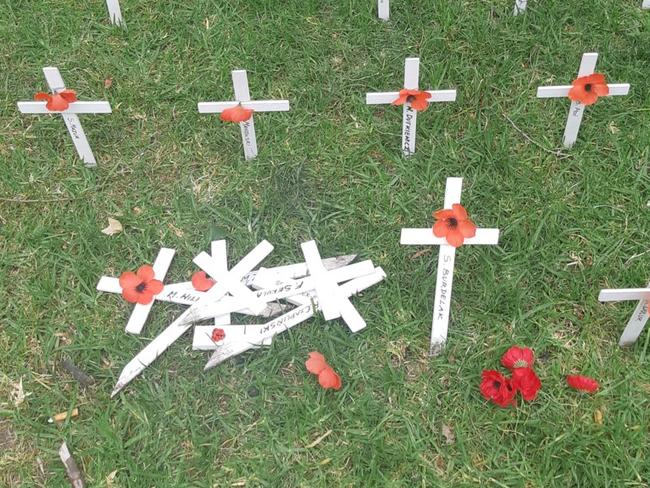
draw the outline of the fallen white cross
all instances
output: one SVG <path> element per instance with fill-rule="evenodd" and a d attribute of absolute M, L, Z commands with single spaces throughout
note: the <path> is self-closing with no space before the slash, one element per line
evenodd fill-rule
<path fill-rule="evenodd" d="M 619 346 L 629 346 L 635 343 L 643 330 L 649 318 L 650 284 L 649 282 L 646 288 L 626 289 L 601 289 L 598 300 L 602 302 L 613 302 L 635 300 L 639 300 L 635 309 L 629 320 L 627 325 L 619 340 Z"/>

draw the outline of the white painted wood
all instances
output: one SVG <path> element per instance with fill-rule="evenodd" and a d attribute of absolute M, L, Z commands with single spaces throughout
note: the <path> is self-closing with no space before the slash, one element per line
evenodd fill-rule
<path fill-rule="evenodd" d="M 227 273 L 228 269 L 227 260 L 227 246 L 225 240 L 211 241 L 211 251 L 210 253 L 213 259 L 213 263 L 219 275 Z M 226 325 L 231 323 L 231 317 L 230 313 L 228 313 L 214 318 L 214 325 Z M 217 278 L 213 277 L 213 279 L 219 279 L 217 276 Z"/>
<path fill-rule="evenodd" d="M 68 109 L 64 111 L 58 111 L 54 112 L 47 109 L 46 105 L 47 101 L 22 101 L 18 103 L 18 107 L 21 113 L 30 114 L 51 114 L 55 115 L 60 114 L 104 114 L 112 112 L 110 104 L 108 102 L 100 101 L 83 101 L 71 102 Z"/>
<path fill-rule="evenodd" d="M 537 98 L 562 98 L 567 97 L 569 92 L 572 87 L 570 84 L 566 86 L 557 86 L 539 87 L 537 93 Z M 608 96 L 621 96 L 629 94 L 630 84 L 625 83 L 623 84 L 608 84 L 609 92 Z"/>
<path fill-rule="evenodd" d="M 642 7 L 644 9 L 650 9 L 650 0 L 643 0 Z"/>
<path fill-rule="evenodd" d="M 107 5 L 110 19 L 113 24 L 123 27 L 126 27 L 121 11 L 120 7 L 119 0 L 106 0 Z"/>
<path fill-rule="evenodd" d="M 515 0 L 515 4 L 513 14 L 514 15 L 516 16 L 524 13 L 527 7 L 527 0 Z"/>
<path fill-rule="evenodd" d="M 152 308 L 155 300 L 151 300 L 153 301 L 146 305 L 138 304 L 135 305 L 126 326 L 125 331 L 132 334 L 140 334 Z M 175 254 L 175 250 L 168 248 L 161 248 L 153 264 L 154 278 L 164 283 L 164 280 Z"/>
<path fill-rule="evenodd" d="M 650 301 L 650 281 L 646 288 L 626 289 L 604 289 L 600 291 L 598 300 L 602 302 L 638 300 L 639 301 L 623 332 L 619 341 L 619 346 L 623 347 L 631 345 L 635 343 L 643 330 L 648 320 L 648 309 Z"/>
<path fill-rule="evenodd" d="M 417 111 L 413 109 L 410 102 L 406 102 L 403 106 L 402 151 L 405 156 L 410 156 L 415 152 L 416 142 Z M 404 77 L 404 89 L 418 89 L 419 83 L 419 58 L 406 58 L 405 62 Z M 399 96 L 399 92 L 377 92 L 377 93 L 366 93 L 366 104 L 370 105 L 383 104 L 392 104 Z M 456 90 L 425 90 L 432 96 L 428 101 L 433 103 L 438 102 L 452 102 L 456 100 Z"/>
<path fill-rule="evenodd" d="M 276 112 L 289 111 L 290 105 L 288 100 L 264 100 L 260 101 L 251 101 L 240 103 L 244 108 L 251 109 L 257 112 Z M 202 102 L 198 103 L 198 113 L 220 113 L 227 109 L 232 108 L 238 105 L 238 102 Z"/>
<path fill-rule="evenodd" d="M 378 0 L 378 16 L 381 20 L 388 21 L 389 19 L 390 13 L 390 9 L 389 0 Z"/>
<path fill-rule="evenodd" d="M 430 348 L 430 355 L 435 356 L 439 354 L 445 346 L 447 338 L 454 271 L 456 249 L 448 244 L 445 239 L 436 238 L 431 227 L 426 229 L 402 229 L 400 243 L 404 245 L 440 245 L 440 250 L 438 262 L 436 286 L 434 296 L 433 315 Z M 454 203 L 460 203 L 462 187 L 462 178 L 447 178 L 443 209 L 450 209 Z M 477 229 L 476 237 L 465 239 L 464 244 L 497 245 L 499 234 L 499 229 Z"/>
<path fill-rule="evenodd" d="M 111 395 L 113 397 L 144 370 L 150 364 L 191 327 L 192 316 L 198 309 L 206 304 L 219 299 L 229 292 L 233 283 L 239 283 L 243 277 L 261 262 L 274 248 L 268 241 L 264 240 L 251 251 L 240 261 L 209 290 L 205 294 L 200 301 L 190 307 L 175 320 L 159 335 L 137 354 L 123 369 Z"/>

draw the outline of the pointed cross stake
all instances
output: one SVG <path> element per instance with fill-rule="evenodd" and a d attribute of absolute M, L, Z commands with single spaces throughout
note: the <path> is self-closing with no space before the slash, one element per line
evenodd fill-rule
<path fill-rule="evenodd" d="M 438 263 L 436 289 L 434 300 L 432 329 L 431 334 L 430 355 L 435 356 L 441 352 L 447 340 L 448 327 L 456 248 L 448 244 L 445 238 L 436 238 L 431 227 L 423 229 L 402 228 L 400 244 L 405 245 L 440 245 L 440 250 Z M 451 209 L 454 203 L 460 203 L 462 184 L 462 178 L 447 178 L 444 202 L 444 209 Z M 499 229 L 477 229 L 475 237 L 465 239 L 464 245 L 494 245 L 498 243 Z"/>
<path fill-rule="evenodd" d="M 63 118 L 68 130 L 77 150 L 79 156 L 84 162 L 87 167 L 93 167 L 97 164 L 83 129 L 76 114 L 98 114 L 111 113 L 111 108 L 109 103 L 104 101 L 81 101 L 71 102 L 67 110 L 59 112 L 47 110 L 45 101 L 21 101 L 17 104 L 20 112 L 30 114 L 60 114 Z M 65 89 L 65 85 L 58 69 L 54 67 L 45 67 L 43 71 L 51 93 L 57 93 Z"/>
<path fill-rule="evenodd" d="M 274 248 L 268 241 L 264 240 L 259 244 L 227 273 L 221 276 L 219 282 L 207 291 L 198 302 L 188 308 L 159 335 L 154 339 L 127 364 L 122 371 L 111 395 L 113 397 L 138 375 L 191 327 L 193 318 L 200 309 L 211 303 L 217 301 L 229 292 L 236 299 L 241 296 L 250 296 L 248 307 L 258 312 L 265 308 L 266 304 L 255 297 L 252 291 L 240 282 L 244 276 L 260 263 Z M 200 255 L 194 261 L 201 260 Z"/>
<path fill-rule="evenodd" d="M 572 101 L 565 129 L 563 143 L 565 147 L 571 147 L 576 142 L 582 119 L 584 113 L 585 105 L 576 101 Z M 566 85 L 564 86 L 548 86 L 538 87 L 537 94 L 537 98 L 567 98 L 572 85 Z M 578 74 L 578 78 L 590 75 L 594 73 L 598 57 L 598 53 L 584 53 L 582 58 Z M 621 96 L 629 94 L 630 85 L 626 83 L 622 84 L 608 84 L 609 92 L 608 96 Z"/>
<path fill-rule="evenodd" d="M 120 7 L 119 0 L 106 0 L 110 18 L 112 23 L 122 27 L 127 27 L 123 19 Z"/>
<path fill-rule="evenodd" d="M 233 70 L 232 75 L 233 84 L 235 95 L 235 101 L 223 102 L 199 102 L 198 107 L 199 113 L 220 113 L 227 109 L 241 104 L 244 108 L 251 109 L 255 112 L 267 112 L 290 111 L 289 100 L 277 100 L 251 101 L 249 90 L 246 70 Z M 254 123 L 253 119 L 255 115 L 251 115 L 250 119 L 244 122 L 239 123 L 243 142 L 245 158 L 248 160 L 255 158 L 258 154 Z"/>
<path fill-rule="evenodd" d="M 378 0 L 378 17 L 382 20 L 387 21 L 389 20 L 390 12 L 389 0 Z"/>
<path fill-rule="evenodd" d="M 635 343 L 643 330 L 649 318 L 650 284 L 649 282 L 646 288 L 628 289 L 605 289 L 601 290 L 598 298 L 599 302 L 613 302 L 635 300 L 639 301 L 622 334 L 619 341 L 619 347 L 629 346 Z"/>
<path fill-rule="evenodd" d="M 410 102 L 406 102 L 403 106 L 402 152 L 407 156 L 412 155 L 415 151 L 417 111 L 413 109 Z M 404 88 L 417 90 L 419 82 L 419 58 L 406 58 L 405 63 Z M 392 104 L 399 96 L 399 92 L 380 92 L 376 93 L 366 93 L 366 105 L 385 104 Z M 456 100 L 456 90 L 452 89 L 450 90 L 426 90 L 431 96 L 427 101 L 431 103 L 438 102 L 452 102 Z"/>
<path fill-rule="evenodd" d="M 518 16 L 516 15 L 522 14 L 524 13 L 527 7 L 527 0 L 515 0 L 515 3 L 513 15 Z"/>

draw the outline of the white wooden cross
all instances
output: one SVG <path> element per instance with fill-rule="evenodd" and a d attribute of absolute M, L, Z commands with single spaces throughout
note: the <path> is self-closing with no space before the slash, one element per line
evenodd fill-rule
<path fill-rule="evenodd" d="M 410 102 L 405 102 L 403 108 L 402 149 L 405 156 L 412 155 L 415 151 L 416 133 L 417 111 L 412 108 Z M 404 84 L 404 88 L 417 90 L 419 83 L 419 58 L 406 58 L 405 63 Z M 366 105 L 385 104 L 390 104 L 399 97 L 399 92 L 380 92 L 376 93 L 366 93 Z M 432 96 L 427 100 L 431 103 L 436 102 L 452 102 L 456 100 L 456 89 L 448 90 L 425 90 Z"/>
<path fill-rule="evenodd" d="M 245 108 L 251 109 L 255 112 L 269 112 L 290 111 L 289 100 L 273 100 L 251 101 L 249 90 L 246 70 L 235 70 L 231 72 L 235 96 L 235 101 L 219 102 L 202 102 L 198 103 L 198 109 L 199 113 L 220 113 L 227 109 L 232 108 L 240 104 Z M 254 119 L 254 113 L 249 120 L 239 123 L 243 142 L 245 158 L 248 160 L 255 158 L 258 153 L 253 117 Z"/>
<path fill-rule="evenodd" d="M 613 302 L 633 300 L 639 300 L 639 301 L 622 334 L 619 341 L 619 346 L 629 346 L 635 343 L 645 326 L 649 317 L 648 313 L 649 309 L 650 293 L 650 282 L 646 288 L 626 289 L 601 289 L 598 300 L 602 302 Z"/>
<path fill-rule="evenodd" d="M 515 0 L 514 12 L 512 13 L 516 16 L 524 13 L 527 7 L 527 0 Z"/>
<path fill-rule="evenodd" d="M 389 0 L 378 0 L 378 17 L 382 20 L 387 21 L 389 20 L 390 10 Z"/>
<path fill-rule="evenodd" d="M 644 9 L 650 9 L 650 0 L 643 0 L 642 7 Z"/>
<path fill-rule="evenodd" d="M 585 105 L 576 101 L 572 101 L 571 104 L 565 129 L 563 143 L 565 147 L 571 147 L 576 142 L 578 133 L 584 112 Z M 537 98 L 566 98 L 572 86 L 570 85 L 562 86 L 550 86 L 538 87 L 537 94 Z M 594 73 L 598 57 L 598 53 L 584 53 L 581 62 L 578 74 L 578 78 L 590 75 Z M 608 84 L 609 92 L 608 96 L 618 96 L 629 94 L 630 85 L 626 83 L 622 84 Z"/>
<path fill-rule="evenodd" d="M 449 317 L 454 270 L 456 248 L 448 244 L 445 238 L 438 238 L 433 233 L 432 227 L 422 229 L 402 228 L 400 244 L 405 245 L 440 245 L 440 250 L 438 263 L 436 289 L 434 298 L 433 315 L 430 349 L 430 355 L 434 356 L 439 354 L 443 349 L 447 339 Z M 462 178 L 447 178 L 444 202 L 444 209 L 451 209 L 453 204 L 460 203 L 462 184 Z M 499 237 L 499 229 L 477 229 L 474 237 L 465 239 L 463 244 L 476 245 L 497 245 Z"/>
<path fill-rule="evenodd" d="M 79 156 L 84 162 L 87 167 L 93 167 L 97 164 L 84 131 L 81 125 L 77 114 L 98 114 L 111 113 L 111 107 L 109 103 L 105 101 L 81 101 L 71 102 L 67 110 L 59 112 L 47 110 L 45 101 L 19 101 L 17 105 L 20 112 L 28 114 L 60 114 L 63 118 L 68 130 L 77 150 Z M 65 89 L 64 83 L 59 71 L 56 67 L 47 67 L 42 69 L 51 92 L 55 94 Z"/>
<path fill-rule="evenodd" d="M 110 18 L 112 23 L 122 27 L 127 27 L 123 19 L 120 7 L 119 0 L 106 0 Z"/>

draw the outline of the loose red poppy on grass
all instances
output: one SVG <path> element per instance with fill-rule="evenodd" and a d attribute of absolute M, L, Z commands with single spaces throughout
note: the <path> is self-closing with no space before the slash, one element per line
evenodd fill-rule
<path fill-rule="evenodd" d="M 504 354 L 501 359 L 501 362 L 503 366 L 511 370 L 518 368 L 531 368 L 534 361 L 534 353 L 530 348 L 515 346 L 511 346 Z"/>
<path fill-rule="evenodd" d="M 325 389 L 332 389 L 339 390 L 342 386 L 342 381 L 340 377 L 327 362 L 324 356 L 320 353 L 314 351 L 309 353 L 309 357 L 305 364 L 308 372 L 317 376 L 320 385 Z"/>
<path fill-rule="evenodd" d="M 402 105 L 408 102 L 415 111 L 423 111 L 427 109 L 429 104 L 428 99 L 431 98 L 431 94 L 427 92 L 414 89 L 401 89 L 398 98 L 391 103 L 396 106 Z"/>
<path fill-rule="evenodd" d="M 458 247 L 462 245 L 465 238 L 473 237 L 476 233 L 476 227 L 473 222 L 469 220 L 467 212 L 461 204 L 453 204 L 451 209 L 445 209 L 434 212 L 433 216 L 436 220 L 433 226 L 433 232 L 436 237 L 445 237 L 448 244 L 454 247 Z"/>
<path fill-rule="evenodd" d="M 198 291 L 203 291 L 203 292 L 207 291 L 216 283 L 213 279 L 208 277 L 204 271 L 198 271 L 193 274 L 191 278 L 192 286 Z"/>
<path fill-rule="evenodd" d="M 64 111 L 68 109 L 70 103 L 77 101 L 76 92 L 73 90 L 66 89 L 57 93 L 51 94 L 42 92 L 36 93 L 33 100 L 42 101 L 47 101 L 46 108 L 51 111 Z"/>
<path fill-rule="evenodd" d="M 495 370 L 483 370 L 482 375 L 482 381 L 480 385 L 480 390 L 483 397 L 488 400 L 504 408 L 512 405 L 516 405 L 516 391 L 513 387 L 510 379 L 506 378 L 502 374 Z"/>
<path fill-rule="evenodd" d="M 227 122 L 235 122 L 237 123 L 244 122 L 250 119 L 253 113 L 253 110 L 244 108 L 241 104 L 235 106 L 224 110 L 220 115 L 220 120 Z"/>
<path fill-rule="evenodd" d="M 511 382 L 512 386 L 515 390 L 520 392 L 525 401 L 531 401 L 535 399 L 539 390 L 540 390 L 542 385 L 540 380 L 532 368 L 516 368 L 512 370 L 512 378 Z"/>
<path fill-rule="evenodd" d="M 164 286 L 162 282 L 154 278 L 154 269 L 149 265 L 143 265 L 134 273 L 129 271 L 121 274 L 119 278 L 119 283 L 122 290 L 122 295 L 125 300 L 131 303 L 148 304 L 152 302 L 154 296 L 161 292 Z"/>
<path fill-rule="evenodd" d="M 594 379 L 586 376 L 578 375 L 568 375 L 566 378 L 567 383 L 570 387 L 579 391 L 587 392 L 592 393 L 596 392 L 599 388 L 599 383 Z"/>
<path fill-rule="evenodd" d="M 217 342 L 218 342 L 224 339 L 226 335 L 224 330 L 220 328 L 214 328 L 212 331 L 211 337 L 212 341 Z"/>
<path fill-rule="evenodd" d="M 595 103 L 599 96 L 605 96 L 609 94 L 609 90 L 604 74 L 595 73 L 590 75 L 577 78 L 577 79 L 572 82 L 572 87 L 569 92 L 568 96 L 572 101 L 576 101 L 586 105 L 590 105 Z"/>

